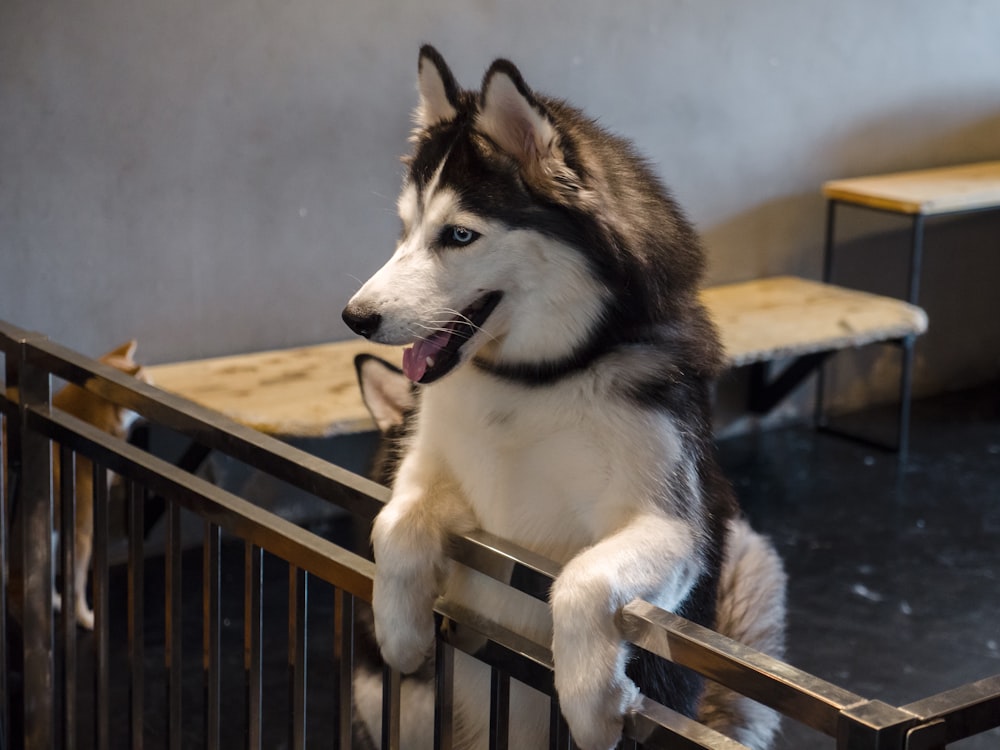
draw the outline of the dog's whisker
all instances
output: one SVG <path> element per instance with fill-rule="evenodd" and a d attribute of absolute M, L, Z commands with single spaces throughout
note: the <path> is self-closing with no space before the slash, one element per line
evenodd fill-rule
<path fill-rule="evenodd" d="M 466 315 L 460 311 L 450 308 L 441 308 L 438 312 L 452 316 L 444 321 L 435 320 L 430 322 L 434 324 L 449 323 L 453 322 L 457 319 L 463 322 L 472 329 L 472 333 L 464 334 L 464 338 L 468 339 L 477 332 L 482 332 L 490 341 L 495 341 L 496 337 L 488 331 L 475 323 Z"/>
<path fill-rule="evenodd" d="M 491 341 L 495 341 L 496 337 L 483 327 L 475 323 L 469 316 L 458 310 L 451 308 L 439 308 L 431 313 L 432 317 L 425 322 L 415 321 L 408 324 L 408 331 L 414 340 L 423 341 L 430 341 L 435 335 L 445 333 L 459 339 L 469 340 L 480 332 Z"/>
<path fill-rule="evenodd" d="M 439 327 L 425 326 L 421 324 L 421 327 L 425 329 L 429 334 L 434 333 L 449 333 L 454 336 L 468 340 L 473 336 L 475 332 L 470 332 L 463 330 L 458 330 L 446 327 Z M 414 333 L 414 335 L 418 338 L 425 341 L 430 339 L 431 335 L 422 335 Z"/>
<path fill-rule="evenodd" d="M 349 279 L 353 280 L 353 281 L 357 282 L 359 288 L 364 285 L 365 281 L 361 279 L 353 274 L 348 273 L 347 275 Z"/>

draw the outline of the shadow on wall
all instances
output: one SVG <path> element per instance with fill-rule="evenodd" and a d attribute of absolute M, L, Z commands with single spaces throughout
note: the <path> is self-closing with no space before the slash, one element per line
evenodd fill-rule
<path fill-rule="evenodd" d="M 824 180 L 915 169 L 921 169 L 1000 159 L 1000 111 L 995 110 L 998 92 L 980 92 L 973 100 L 937 101 L 888 115 L 852 130 L 825 149 L 824 162 L 830 173 Z M 971 113 L 959 122 L 955 113 Z M 983 105 L 991 107 L 987 112 Z"/>
<path fill-rule="evenodd" d="M 981 111 L 984 102 L 996 102 L 996 97 L 980 93 L 974 100 L 958 99 L 947 102 L 938 101 L 890 113 L 844 132 L 834 123 L 826 146 L 818 136 L 810 153 L 787 156 L 798 161 L 796 168 L 787 172 L 800 175 L 785 195 L 748 203 L 748 208 L 720 222 L 699 228 L 711 256 L 710 283 L 726 283 L 788 272 L 816 279 L 821 275 L 825 214 L 825 202 L 820 191 L 823 182 L 833 179 L 1000 159 L 1000 112 L 996 111 L 957 123 L 953 113 Z M 845 231 L 860 234 L 886 229 L 885 221 L 878 225 L 877 220 L 842 226 Z M 746 247 L 748 237 L 753 239 L 754 247 Z"/>
<path fill-rule="evenodd" d="M 826 213 L 820 184 L 829 179 L 1000 159 L 1000 112 L 956 126 L 941 124 L 948 117 L 945 103 L 888 115 L 842 136 L 814 156 L 816 181 L 809 191 L 769 200 L 701 232 L 715 259 L 709 283 L 721 283 L 784 273 L 820 278 Z M 1000 210 L 959 217 L 934 219 L 927 223 L 920 303 L 928 313 L 931 327 L 918 343 L 914 385 L 917 397 L 972 386 L 995 379 L 1000 371 L 1000 330 L 990 322 L 1000 319 Z M 838 209 L 834 283 L 898 297 L 906 296 L 911 219 L 862 209 Z M 829 404 L 837 411 L 851 411 L 894 400 L 898 391 L 898 354 L 889 347 L 873 347 L 866 351 L 841 354 L 832 362 L 832 380 L 837 384 Z M 765 420 L 739 418 L 730 410 L 739 403 L 747 380 L 736 373 L 719 383 L 724 425 L 736 432 L 811 416 L 813 388 L 806 386 Z M 974 110 L 966 101 L 951 111 Z M 747 237 L 763 246 L 746 247 Z M 717 258 L 726 257 L 724 268 Z"/>
<path fill-rule="evenodd" d="M 790 274 L 816 279 L 821 275 L 824 210 L 818 186 L 814 192 L 805 192 L 765 201 L 722 222 L 700 230 L 710 258 L 709 284 L 720 284 L 784 274 Z"/>

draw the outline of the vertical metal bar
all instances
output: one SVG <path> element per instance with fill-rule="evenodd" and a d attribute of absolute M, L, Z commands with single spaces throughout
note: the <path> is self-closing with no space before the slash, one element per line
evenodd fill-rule
<path fill-rule="evenodd" d="M 354 596 L 338 588 L 334 594 L 334 626 L 335 630 L 334 647 L 335 668 L 337 672 L 336 704 L 337 708 L 336 734 L 337 738 L 336 747 L 340 750 L 350 750 L 352 746 L 352 722 L 353 714 L 352 685 L 354 646 Z"/>
<path fill-rule="evenodd" d="M 77 654 L 75 609 L 76 589 L 75 582 L 76 470 L 75 453 L 64 447 L 59 450 L 60 482 L 60 568 L 62 588 L 62 613 L 61 617 L 63 658 L 62 703 L 62 714 L 63 746 L 65 750 L 74 750 L 76 743 L 76 714 Z"/>
<path fill-rule="evenodd" d="M 181 525 L 181 509 L 178 503 L 168 500 L 165 578 L 165 664 L 167 672 L 167 746 L 170 750 L 181 750 L 182 693 L 182 574 Z"/>
<path fill-rule="evenodd" d="M 920 280 L 922 269 L 922 265 L 924 238 L 925 218 L 923 214 L 918 213 L 913 216 L 911 235 L 911 250 L 907 300 L 912 304 L 918 304 L 920 289 Z"/>
<path fill-rule="evenodd" d="M 129 670 L 129 723 L 130 747 L 134 750 L 141 750 L 143 746 L 144 678 L 144 514 L 145 490 L 133 482 L 128 482 L 126 497 L 129 504 L 128 571 L 128 644 Z"/>
<path fill-rule="evenodd" d="M 568 727 L 562 715 L 558 700 L 554 696 L 551 700 L 550 717 L 550 740 L 549 744 L 550 750 L 569 750 L 574 747 Z"/>
<path fill-rule="evenodd" d="M 508 746 L 509 724 L 510 714 L 509 710 L 510 688 L 510 676 L 494 668 L 491 668 L 491 680 L 489 746 L 491 750 L 507 750 Z"/>
<path fill-rule="evenodd" d="M 289 740 L 292 750 L 303 750 L 305 746 L 306 714 L 306 689 L 307 667 L 306 662 L 307 628 L 307 595 L 308 575 L 305 571 L 289 564 L 288 660 L 289 671 L 290 713 Z"/>
<path fill-rule="evenodd" d="M 554 696 L 550 702 L 549 739 L 549 750 L 559 750 L 560 746 L 560 730 L 561 714 L 557 700 Z"/>
<path fill-rule="evenodd" d="M 440 637 L 436 641 L 435 666 L 435 738 L 434 747 L 440 750 L 451 750 L 454 738 L 454 649 Z"/>
<path fill-rule="evenodd" d="M 245 543 L 244 598 L 244 661 L 246 696 L 246 750 L 260 750 L 262 741 L 261 705 L 262 701 L 261 639 L 262 617 L 261 599 L 262 595 L 263 550 L 248 541 Z"/>
<path fill-rule="evenodd" d="M 110 732 L 109 647 L 108 587 L 108 471 L 97 462 L 92 462 L 93 482 L 93 551 L 91 576 L 92 580 L 95 635 L 95 713 L 96 749 L 107 750 L 110 746 Z M 64 606 L 68 608 L 73 606 L 73 602 L 66 602 Z"/>
<path fill-rule="evenodd" d="M 400 746 L 400 693 L 401 677 L 399 672 L 386 665 L 383 669 L 383 679 L 381 745 L 382 750 L 397 750 Z"/>
<path fill-rule="evenodd" d="M 48 438 L 27 429 L 27 409 L 32 406 L 48 407 L 51 397 L 50 374 L 34 367 L 28 361 L 29 342 L 22 342 L 19 367 L 21 473 L 20 478 L 20 508 L 23 521 L 20 526 L 21 569 L 23 584 L 23 681 L 25 750 L 48 750 L 54 743 L 54 641 L 52 604 L 54 588 L 52 529 L 53 524 L 51 447 Z"/>
<path fill-rule="evenodd" d="M 21 564 L 17 530 L 13 529 L 21 463 L 20 436 L 20 418 L 8 412 L 6 417 L 0 414 L 4 429 L 0 433 L 0 441 L 3 445 L 3 465 L 0 474 L 0 551 L 0 746 L 5 749 L 11 747 L 11 721 L 15 711 L 23 717 L 23 703 L 15 704 L 9 690 L 8 675 L 12 673 L 23 674 L 23 649 L 8 650 L 8 606 L 10 593 L 10 574 L 18 574 Z M 5 390 L 8 398 L 16 397 L 19 379 L 17 366 L 19 358 L 11 351 L 4 351 Z M 23 529 L 23 523 L 18 525 Z"/>
<path fill-rule="evenodd" d="M 220 741 L 220 557 L 221 528 L 206 520 L 203 550 L 203 660 L 205 731 L 205 747 L 209 750 L 218 750 Z"/>
<path fill-rule="evenodd" d="M 7 574 L 10 554 L 8 539 L 8 527 L 11 518 L 8 497 L 10 486 L 7 478 L 13 471 L 12 463 L 9 459 L 9 441 L 6 434 L 13 429 L 9 424 L 10 420 L 0 410 L 0 749 L 10 748 L 9 725 L 12 709 L 6 677 L 13 667 L 7 648 L 7 612 L 8 590 Z"/>

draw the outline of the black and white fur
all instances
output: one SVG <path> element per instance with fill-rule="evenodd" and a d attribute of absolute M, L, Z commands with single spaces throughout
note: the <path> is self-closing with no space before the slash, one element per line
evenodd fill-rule
<path fill-rule="evenodd" d="M 376 637 L 385 661 L 407 674 L 425 665 L 434 641 L 433 602 L 441 594 L 539 642 L 551 642 L 560 703 L 576 743 L 584 750 L 615 747 L 624 717 L 643 693 L 688 715 L 697 716 L 703 681 L 687 669 L 631 656 L 614 622 L 618 609 L 638 597 L 711 627 L 718 621 L 717 599 L 727 534 L 740 525 L 736 503 L 713 455 L 709 395 L 722 360 L 717 335 L 697 297 L 704 259 L 696 234 L 658 180 L 625 141 L 608 134 L 566 103 L 534 94 L 511 63 L 501 59 L 490 65 L 479 93 L 460 90 L 438 51 L 424 46 L 420 55 L 414 149 L 398 205 L 404 228 L 395 254 L 350 300 L 343 317 L 354 331 L 382 343 L 412 346 L 403 357 L 406 376 L 425 385 L 394 483 L 392 499 L 375 520 L 372 538 L 377 567 L 373 604 Z M 463 567 L 449 565 L 444 546 L 447 535 L 482 528 L 562 563 L 547 606 L 542 603 L 510 606 L 508 589 Z M 489 675 L 474 659 L 458 657 L 455 664 L 458 746 L 475 748 L 484 742 Z M 533 690 L 517 685 L 512 690 L 512 747 L 544 745 L 549 712 Z M 763 588 L 781 591 L 781 582 L 769 580 Z"/>

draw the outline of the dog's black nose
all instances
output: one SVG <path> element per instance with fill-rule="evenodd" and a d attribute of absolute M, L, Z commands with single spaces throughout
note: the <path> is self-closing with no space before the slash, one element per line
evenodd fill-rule
<path fill-rule="evenodd" d="M 342 317 L 345 323 L 356 333 L 369 339 L 378 329 L 382 319 L 380 314 L 367 308 L 361 307 L 355 308 L 349 305 L 343 310 Z"/>

